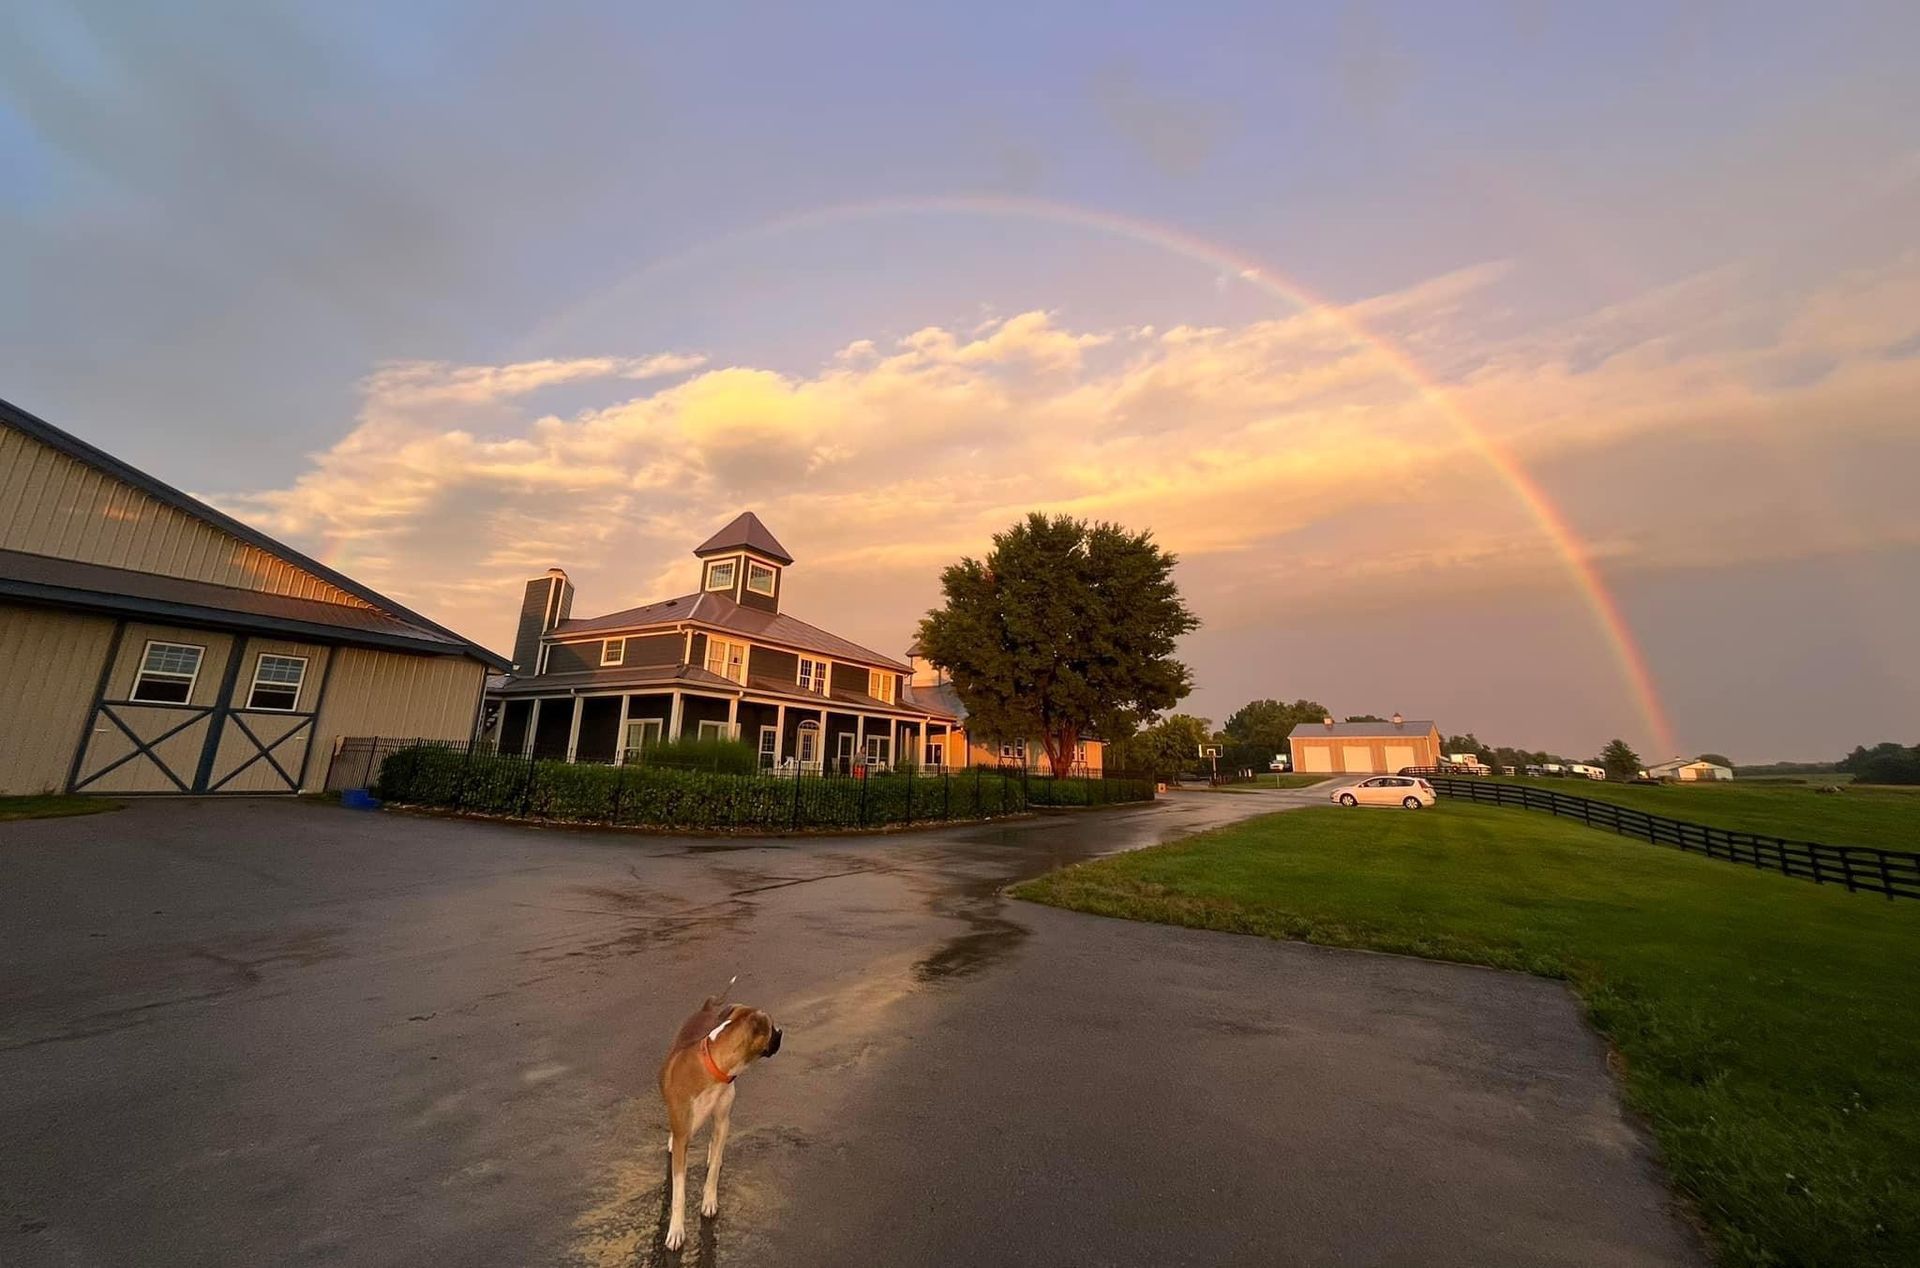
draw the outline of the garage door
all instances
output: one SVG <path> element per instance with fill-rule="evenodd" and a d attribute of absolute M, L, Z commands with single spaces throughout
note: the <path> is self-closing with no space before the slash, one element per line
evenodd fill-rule
<path fill-rule="evenodd" d="M 1301 770 L 1310 773 L 1328 773 L 1332 772 L 1331 750 L 1321 745 L 1310 745 L 1300 752 Z"/>
<path fill-rule="evenodd" d="M 1349 745 L 1343 747 L 1343 770 L 1349 773 L 1370 772 L 1374 769 L 1371 748 L 1367 745 Z"/>
<path fill-rule="evenodd" d="M 1389 745 L 1385 747 L 1386 769 L 1390 772 L 1397 772 L 1405 768 L 1417 765 L 1416 751 L 1413 746 Z"/>

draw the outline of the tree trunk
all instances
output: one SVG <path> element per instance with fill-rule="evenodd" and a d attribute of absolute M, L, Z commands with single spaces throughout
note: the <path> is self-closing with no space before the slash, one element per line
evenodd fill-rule
<path fill-rule="evenodd" d="M 1077 729 L 1071 726 L 1062 726 L 1057 730 L 1045 735 L 1043 739 L 1053 776 L 1057 778 L 1064 778 L 1070 775 L 1078 740 Z"/>

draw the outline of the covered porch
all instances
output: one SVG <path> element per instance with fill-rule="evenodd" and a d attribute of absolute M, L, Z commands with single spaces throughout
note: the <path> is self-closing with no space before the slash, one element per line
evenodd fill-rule
<path fill-rule="evenodd" d="M 966 745 L 954 743 L 958 724 L 950 720 L 902 713 L 881 713 L 830 700 L 808 702 L 681 688 L 667 690 L 609 691 L 505 698 L 502 702 L 494 738 L 499 751 L 545 759 L 618 764 L 634 759 L 645 748 L 668 739 L 732 738 L 753 744 L 762 769 L 796 768 L 850 772 L 857 766 L 887 769 L 909 763 L 936 770 L 966 765 Z"/>

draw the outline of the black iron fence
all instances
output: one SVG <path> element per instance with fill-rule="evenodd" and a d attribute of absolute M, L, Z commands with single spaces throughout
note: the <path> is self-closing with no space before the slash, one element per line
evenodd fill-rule
<path fill-rule="evenodd" d="M 490 745 L 409 739 L 358 737 L 343 740 L 328 772 L 327 789 L 369 788 L 380 798 L 400 803 L 514 817 L 683 829 L 781 831 L 828 828 L 855 828 L 989 818 L 1036 808 L 1094 806 L 1152 800 L 1153 780 L 1120 773 L 1057 778 L 1023 769 L 977 768 L 832 771 L 790 768 L 741 774 L 641 762 L 617 765 L 563 761 L 496 752 Z"/>
<path fill-rule="evenodd" d="M 1594 827 L 1730 862 L 1825 884 L 1843 884 L 1848 891 L 1883 894 L 1888 898 L 1920 898 L 1920 853 L 1799 841 L 1676 820 L 1607 801 L 1570 795 L 1555 790 L 1492 782 L 1483 778 L 1427 777 L 1438 794 L 1492 805 L 1543 811 Z"/>

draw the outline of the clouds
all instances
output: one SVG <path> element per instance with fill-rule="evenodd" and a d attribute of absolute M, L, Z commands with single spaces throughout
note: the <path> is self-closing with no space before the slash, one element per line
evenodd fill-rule
<path fill-rule="evenodd" d="M 1323 312 L 1210 328 L 1083 330 L 1053 314 L 1029 311 L 962 332 L 935 325 L 889 340 L 860 339 L 800 375 L 746 365 L 709 365 L 691 353 L 550 360 L 493 366 L 414 362 L 385 365 L 365 379 L 359 424 L 288 485 L 217 499 L 269 529 L 323 547 L 347 569 L 487 639 L 503 640 L 521 575 L 560 563 L 576 577 L 587 611 L 637 602 L 685 589 L 684 551 L 741 508 L 756 509 L 800 557 L 796 595 L 830 596 L 843 626 L 883 647 L 898 643 L 928 599 L 938 568 L 1029 508 L 1062 510 L 1149 527 L 1189 560 L 1202 616 L 1232 625 L 1275 603 L 1375 610 L 1446 592 L 1564 586 L 1561 561 L 1461 428 L 1390 357 Z M 1920 332 L 1920 261 L 1906 257 L 1808 289 L 1760 288 L 1752 277 L 1720 273 L 1560 327 L 1489 342 L 1481 333 L 1506 269 L 1468 268 L 1356 304 L 1348 313 L 1464 369 L 1445 388 L 1492 442 L 1512 450 L 1558 497 L 1612 573 L 1857 550 L 1915 541 L 1896 496 L 1883 511 L 1833 515 L 1829 489 L 1875 504 L 1914 453 L 1906 402 L 1920 397 L 1920 357 L 1897 352 Z M 546 414 L 528 406 L 554 388 L 588 404 Z M 1782 368 L 1812 356 L 1823 371 L 1783 387 Z M 1206 558 L 1238 559 L 1230 583 Z"/>

